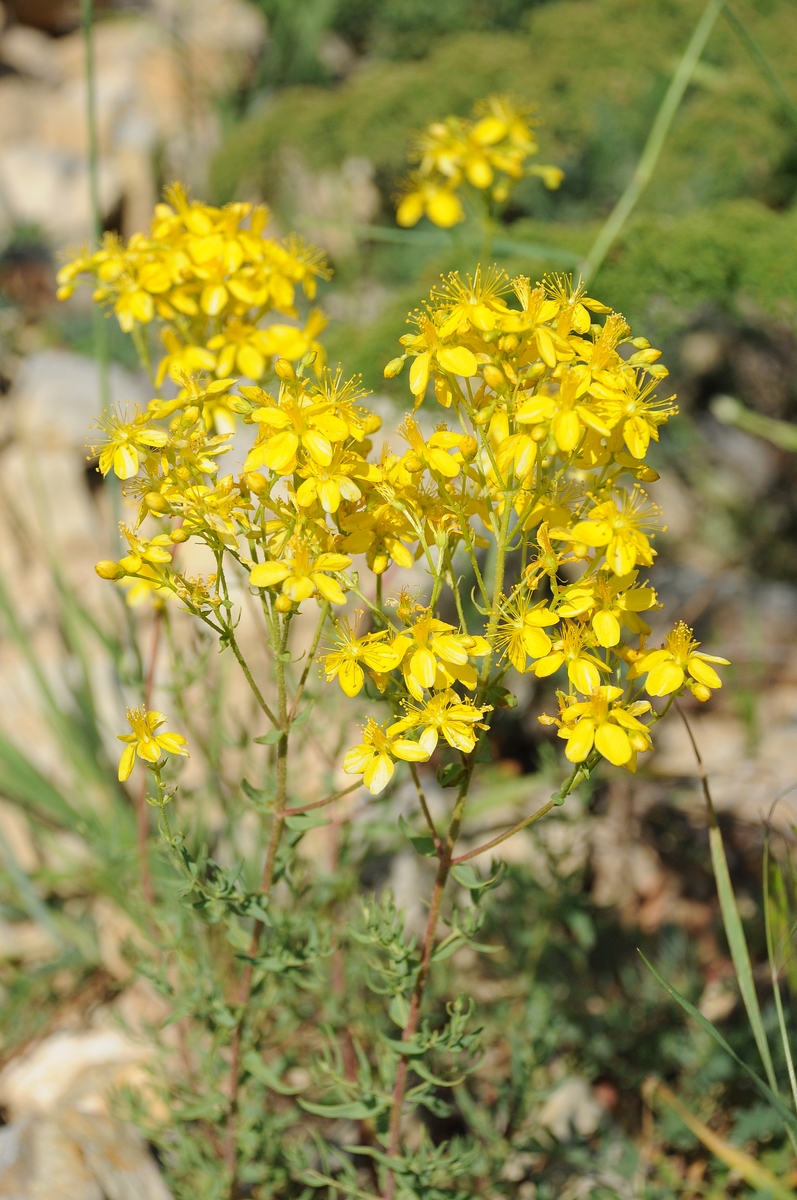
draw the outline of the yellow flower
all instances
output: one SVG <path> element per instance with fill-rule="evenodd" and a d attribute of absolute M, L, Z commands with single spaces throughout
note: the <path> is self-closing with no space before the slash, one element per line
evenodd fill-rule
<path fill-rule="evenodd" d="M 679 622 L 667 636 L 663 647 L 647 654 L 634 665 L 633 672 L 636 677 L 647 673 L 646 690 L 650 696 L 664 696 L 680 690 L 685 682 L 698 700 L 705 701 L 710 698 L 711 690 L 722 687 L 722 681 L 714 669 L 708 664 L 729 665 L 729 660 L 696 651 L 700 643 L 694 639 L 692 630 L 683 622 Z"/>
<path fill-rule="evenodd" d="M 172 732 L 156 733 L 156 731 L 167 719 L 165 715 L 156 711 L 146 711 L 142 709 L 127 709 L 127 718 L 133 733 L 118 736 L 118 740 L 127 743 L 121 757 L 118 770 L 118 779 L 124 783 L 132 773 L 136 756 L 151 764 L 157 763 L 163 755 L 174 755 L 188 757 L 187 740 L 181 735 Z"/>
<path fill-rule="evenodd" d="M 363 774 L 363 784 L 368 787 L 372 795 L 380 793 L 389 782 L 394 772 L 394 760 L 420 762 L 428 760 L 429 754 L 420 744 L 400 737 L 379 725 L 372 717 L 363 728 L 363 741 L 348 751 L 344 758 L 343 769 L 347 774 Z"/>
<path fill-rule="evenodd" d="M 654 526 L 658 511 L 655 506 L 644 504 L 648 497 L 636 486 L 631 493 L 619 492 L 611 499 L 596 504 L 584 520 L 578 521 L 571 530 L 550 530 L 550 537 L 597 548 L 605 548 L 606 562 L 616 575 L 627 575 L 637 563 L 650 567 L 655 554 L 644 531 Z"/>
<path fill-rule="evenodd" d="M 607 649 L 619 645 L 623 624 L 634 633 L 650 633 L 649 626 L 637 615 L 656 606 L 657 600 L 655 590 L 649 587 L 633 587 L 637 575 L 635 571 L 623 576 L 608 576 L 603 572 L 591 580 L 581 580 L 562 592 L 556 609 L 561 617 L 583 617 L 590 613 L 590 622 L 599 644 Z"/>
<path fill-rule="evenodd" d="M 572 697 L 562 698 L 562 707 L 559 720 L 543 717 L 543 723 L 555 723 L 560 726 L 558 736 L 568 741 L 565 752 L 568 761 L 575 763 L 584 762 L 594 748 L 612 764 L 634 770 L 636 763 L 636 753 L 651 749 L 652 745 L 648 728 L 637 718 L 643 713 L 650 711 L 649 701 L 639 701 L 627 706 L 616 703 L 624 693 L 620 687 L 605 685 L 596 688 L 586 701 L 574 701 Z"/>
<path fill-rule="evenodd" d="M 405 227 L 415 226 L 425 214 L 437 227 L 449 228 L 465 219 L 465 212 L 461 201 L 451 186 L 446 183 L 428 180 L 418 173 L 413 173 L 409 178 L 407 186 L 398 206 L 396 219 L 399 225 Z"/>
<path fill-rule="evenodd" d="M 299 540 L 294 540 L 284 561 L 268 561 L 255 565 L 249 575 L 249 586 L 260 588 L 271 588 L 281 584 L 282 594 L 292 603 L 298 603 L 318 593 L 332 604 L 345 604 L 345 596 L 339 583 L 329 572 L 339 572 L 352 564 L 349 556 L 332 552 L 315 553 Z"/>
<path fill-rule="evenodd" d="M 496 640 L 497 647 L 505 653 L 516 670 L 523 674 L 527 669 L 527 656 L 538 659 L 549 655 L 553 642 L 544 628 L 558 624 L 560 616 L 549 609 L 544 602 L 532 607 L 527 597 L 519 597 L 504 606 Z"/>
<path fill-rule="evenodd" d="M 410 449 L 404 457 L 403 464 L 411 473 L 421 471 L 426 466 L 431 472 L 440 474 L 449 479 L 455 478 L 460 473 L 460 465 L 452 456 L 449 451 L 460 446 L 464 436 L 443 428 L 436 431 L 425 441 L 416 422 L 408 416 L 398 432 L 410 443 Z"/>
<path fill-rule="evenodd" d="M 589 695 L 600 685 L 600 672 L 609 673 L 611 668 L 585 648 L 587 641 L 587 630 L 583 627 L 569 621 L 564 624 L 561 638 L 554 642 L 551 653 L 538 661 L 531 668 L 537 677 L 546 677 L 551 675 L 563 665 L 567 665 L 568 677 L 575 688 L 582 693 Z"/>
<path fill-rule="evenodd" d="M 484 637 L 457 634 L 454 627 L 431 616 L 425 609 L 409 629 L 394 640 L 391 647 L 398 653 L 407 689 L 418 701 L 423 700 L 424 690 L 435 688 L 447 688 L 456 680 L 469 689 L 474 689 L 478 680 L 475 670 L 469 662 L 469 657 L 480 657 L 489 651 L 489 644 Z"/>
<path fill-rule="evenodd" d="M 455 691 L 448 689 L 436 694 L 427 700 L 421 708 L 409 707 L 407 716 L 388 728 L 388 734 L 399 734 L 411 729 L 420 729 L 419 744 L 430 756 L 436 747 L 441 733 L 449 745 L 465 754 L 471 753 L 475 747 L 478 735 L 476 730 L 488 728 L 481 720 L 485 713 L 492 710 L 490 706 L 477 707 L 469 701 L 458 696 Z"/>
<path fill-rule="evenodd" d="M 93 454 L 99 454 L 99 470 L 105 477 L 112 469 L 119 479 L 128 480 L 138 473 L 140 462 L 139 453 L 165 446 L 169 438 L 166 432 L 147 425 L 147 417 L 139 415 L 132 421 L 126 421 L 117 413 L 107 413 L 98 420 L 98 426 L 107 436 L 108 440 L 102 444 L 91 448 Z"/>
<path fill-rule="evenodd" d="M 356 629 L 361 612 L 354 614 L 353 627 L 345 617 L 337 626 L 336 649 L 326 654 L 323 660 L 327 683 L 336 678 L 345 694 L 351 697 L 356 696 L 363 687 L 365 676 L 361 662 L 375 675 L 383 675 L 399 665 L 401 654 L 383 640 L 388 637 L 389 631 L 385 630 L 358 637 Z"/>

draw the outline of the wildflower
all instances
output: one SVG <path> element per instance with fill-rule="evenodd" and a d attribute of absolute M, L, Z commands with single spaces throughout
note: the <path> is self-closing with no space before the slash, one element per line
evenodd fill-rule
<path fill-rule="evenodd" d="M 394 772 L 394 760 L 420 762 L 428 760 L 430 753 L 418 743 L 399 737 L 395 731 L 386 730 L 370 717 L 363 729 L 362 742 L 348 751 L 344 758 L 343 769 L 347 774 L 363 774 L 363 784 L 368 787 L 372 795 L 378 794 L 386 787 Z"/>
<path fill-rule="evenodd" d="M 527 597 L 519 596 L 504 606 L 496 640 L 497 647 L 505 653 L 514 667 L 522 674 L 526 671 L 527 656 L 538 659 L 549 655 L 553 642 L 544 629 L 558 623 L 561 617 L 552 611 L 543 603 L 531 607 Z"/>
<path fill-rule="evenodd" d="M 478 735 L 476 730 L 488 728 L 481 721 L 486 712 L 491 711 L 490 706 L 477 706 L 467 699 L 462 699 L 454 690 L 446 689 L 429 698 L 421 707 L 409 706 L 407 716 L 388 728 L 388 733 L 397 734 L 412 729 L 420 729 L 419 744 L 430 756 L 436 747 L 441 733 L 450 746 L 468 755 L 474 750 Z"/>
<path fill-rule="evenodd" d="M 147 416 L 138 415 L 131 421 L 126 421 L 117 413 L 107 413 L 98 420 L 98 428 L 105 432 L 108 440 L 104 444 L 92 447 L 92 454 L 99 454 L 99 470 L 105 477 L 112 469 L 119 479 L 126 480 L 136 475 L 140 465 L 140 454 L 165 445 L 168 440 L 167 431 L 156 429 L 147 424 Z"/>
<path fill-rule="evenodd" d="M 258 588 L 270 588 L 281 584 L 282 594 L 292 603 L 298 603 L 318 593 L 332 604 L 345 604 L 345 596 L 337 580 L 329 573 L 342 571 L 352 563 L 349 556 L 332 552 L 313 553 L 311 549 L 299 540 L 295 540 L 284 561 L 268 561 L 255 565 L 249 575 L 250 586 Z"/>
<path fill-rule="evenodd" d="M 720 688 L 722 684 L 720 677 L 710 664 L 729 665 L 729 659 L 698 652 L 697 647 L 701 644 L 694 639 L 692 630 L 681 620 L 667 636 L 661 649 L 648 653 L 634 665 L 634 677 L 647 674 L 645 688 L 650 696 L 663 696 L 679 691 L 685 682 L 698 700 L 705 701 L 710 698 L 711 690 Z"/>
<path fill-rule="evenodd" d="M 163 755 L 172 755 L 188 757 L 187 741 L 182 735 L 171 732 L 156 733 L 156 731 L 168 718 L 158 711 L 146 711 L 142 708 L 127 709 L 127 718 L 132 730 L 131 734 L 118 735 L 118 739 L 126 744 L 119 763 L 118 778 L 124 783 L 132 773 L 136 756 L 151 764 L 157 763 Z"/>
<path fill-rule="evenodd" d="M 406 685 L 410 693 L 419 701 L 423 699 L 424 690 L 449 686 L 456 680 L 472 690 L 477 684 L 476 672 L 468 660 L 472 657 L 480 657 L 489 651 L 489 644 L 484 637 L 457 634 L 454 627 L 434 617 L 426 610 L 422 611 L 411 626 L 394 640 L 392 647 L 398 654 Z"/>
<path fill-rule="evenodd" d="M 449 228 L 465 219 L 465 212 L 461 201 L 451 186 L 443 182 L 429 181 L 418 173 L 412 173 L 408 180 L 398 206 L 396 218 L 399 225 L 405 227 L 415 226 L 424 215 L 434 224 L 442 228 Z"/>
<path fill-rule="evenodd" d="M 590 613 L 589 620 L 599 645 L 609 649 L 616 646 L 621 640 L 621 623 L 637 633 L 649 632 L 649 627 L 637 614 L 655 607 L 657 600 L 655 590 L 649 587 L 633 587 L 637 575 L 636 570 L 624 576 L 607 575 L 604 571 L 593 580 L 582 580 L 563 591 L 556 611 L 563 617 L 583 617 Z"/>
<path fill-rule="evenodd" d="M 658 512 L 654 505 L 645 506 L 646 494 L 635 487 L 631 493 L 620 492 L 610 499 L 596 504 L 584 520 L 579 521 L 571 530 L 550 530 L 551 537 L 598 548 L 604 548 L 607 564 L 618 575 L 628 574 L 637 563 L 647 566 L 652 565 L 655 554 L 644 531 L 652 527 Z"/>
<path fill-rule="evenodd" d="M 559 725 L 558 736 L 567 741 L 565 755 L 570 762 L 579 763 L 586 760 L 593 748 L 614 765 L 635 769 L 636 752 L 650 750 L 652 745 L 648 729 L 637 717 L 651 709 L 648 701 L 639 701 L 627 706 L 616 703 L 624 693 L 620 687 L 605 685 L 597 687 L 586 701 L 575 701 L 573 697 L 561 697 L 560 720 L 543 715 L 540 719 L 543 724 L 554 723 Z"/>
<path fill-rule="evenodd" d="M 323 660 L 327 683 L 336 678 L 345 694 L 351 697 L 356 696 L 362 688 L 366 678 L 361 663 L 377 675 L 383 675 L 399 665 L 401 654 L 383 640 L 389 636 L 386 630 L 358 637 L 356 631 L 358 619 L 362 614 L 356 612 L 353 627 L 345 617 L 337 626 L 336 649 L 326 654 Z"/>
<path fill-rule="evenodd" d="M 605 663 L 587 650 L 588 636 L 584 627 L 569 621 L 564 624 L 561 638 L 553 643 L 551 652 L 533 665 L 532 670 L 539 678 L 551 675 L 563 665 L 567 665 L 568 677 L 577 690 L 589 696 L 600 684 L 600 672 L 609 673 L 610 669 Z"/>

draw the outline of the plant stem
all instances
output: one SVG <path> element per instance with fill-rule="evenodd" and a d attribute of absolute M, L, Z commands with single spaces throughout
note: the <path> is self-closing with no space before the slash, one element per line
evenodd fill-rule
<path fill-rule="evenodd" d="M 422 1002 L 428 978 L 434 944 L 435 933 L 440 914 L 444 892 L 453 860 L 453 850 L 460 832 L 474 764 L 472 756 L 468 764 L 466 777 L 461 784 L 447 834 L 439 852 L 439 864 L 431 899 L 421 951 L 419 968 L 411 998 L 408 1019 L 402 1035 L 402 1042 L 409 1042 L 417 1030 Z M 403 1056 L 398 1065 L 393 1092 L 390 1118 L 388 1155 L 394 1159 L 399 1154 L 402 1110 L 408 1075 L 408 1059 Z M 395 1189 L 395 1174 L 389 1169 L 386 1179 L 385 1190 L 385 1200 L 393 1200 Z"/>
<path fill-rule="evenodd" d="M 452 865 L 456 865 L 470 860 L 491 849 L 512 837 L 516 833 L 532 824 L 545 815 L 557 804 L 557 800 L 551 799 L 537 811 L 487 843 L 469 852 L 452 859 Z"/>
<path fill-rule="evenodd" d="M 797 106 L 787 92 L 779 76 L 759 45 L 750 33 L 746 26 L 736 13 L 728 4 L 723 3 L 723 14 L 744 43 L 746 48 L 773 89 L 779 100 L 783 110 L 788 116 L 793 124 L 797 127 Z"/>
<path fill-rule="evenodd" d="M 681 59 L 653 123 L 642 153 L 629 183 L 607 219 L 581 266 L 583 279 L 588 280 L 596 274 L 652 177 L 674 118 L 719 14 L 723 8 L 723 0 L 709 0 Z"/>
<path fill-rule="evenodd" d="M 228 639 L 229 643 L 258 704 L 271 723 L 274 728 L 283 728 L 283 724 L 273 712 L 263 697 L 241 652 L 231 626 L 223 630 Z"/>
<path fill-rule="evenodd" d="M 276 790 L 272 821 L 260 889 L 263 896 L 268 896 L 273 883 L 277 854 L 286 816 L 287 786 L 287 762 L 290 721 L 288 712 L 285 667 L 285 658 L 290 622 L 290 614 L 283 619 L 281 636 L 275 657 L 275 673 L 277 685 L 279 718 L 272 723 L 282 731 L 277 747 Z M 235 1200 L 237 1193 L 237 1118 L 241 1052 L 244 1026 L 250 1001 L 255 961 L 264 925 L 262 921 L 256 921 L 250 943 L 247 962 L 242 979 L 239 1002 L 240 1014 L 232 1039 L 229 1084 L 229 1105 L 225 1145 L 225 1161 L 230 1173 L 229 1198 Z"/>
<path fill-rule="evenodd" d="M 88 140 L 88 157 L 87 161 L 91 210 L 91 242 L 98 248 L 102 239 L 102 214 L 99 190 L 99 145 L 97 124 L 94 43 L 94 0 L 81 0 L 81 19 L 85 57 L 86 109 Z M 101 307 L 96 306 L 93 313 L 95 350 L 99 379 L 99 388 L 102 407 L 107 408 L 111 401 L 109 373 L 107 327 Z"/>
<path fill-rule="evenodd" d="M 312 643 L 307 655 L 307 659 L 290 710 L 289 719 L 290 723 L 295 719 L 298 706 L 301 700 L 306 683 L 317 652 L 319 643 L 323 632 L 323 628 L 330 611 L 330 601 L 324 600 L 322 604 L 319 618 Z"/>
<path fill-rule="evenodd" d="M 146 799 L 147 785 L 147 776 L 144 772 L 139 792 L 136 798 L 136 822 L 139 860 L 140 880 L 143 894 L 147 902 L 152 904 L 155 900 L 149 861 L 148 843 L 149 839 L 149 826 L 148 807 Z M 145 712 L 150 709 L 152 698 L 162 622 L 161 610 L 156 609 L 154 617 L 149 663 L 143 691 L 143 703 Z"/>

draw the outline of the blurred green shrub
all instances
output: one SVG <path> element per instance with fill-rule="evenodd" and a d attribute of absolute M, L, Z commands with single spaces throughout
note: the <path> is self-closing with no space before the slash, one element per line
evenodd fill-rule
<path fill-rule="evenodd" d="M 279 206 L 281 156 L 286 147 L 296 148 L 312 169 L 335 166 L 351 155 L 366 155 L 374 164 L 377 180 L 388 202 L 404 164 L 409 133 L 445 111 L 467 114 L 476 98 L 500 89 L 539 103 L 547 121 L 543 137 L 547 157 L 565 167 L 566 180 L 559 194 L 543 197 L 531 188 L 517 199 L 517 211 L 571 219 L 603 214 L 625 184 L 675 64 L 703 6 L 696 0 L 668 3 L 663 0 L 561 0 L 527 11 L 524 21 L 506 14 L 525 8 L 524 0 L 507 0 L 478 32 L 451 20 L 449 37 L 436 37 L 452 13 L 476 14 L 478 6 L 458 0 L 369 3 L 352 0 L 337 10 L 341 31 L 361 29 L 359 10 L 371 14 L 363 35 L 372 57 L 335 89 L 304 86 L 284 90 L 231 131 L 213 167 L 213 187 L 218 201 L 252 189 Z M 794 130 L 734 32 L 722 21 L 716 28 L 676 123 L 645 204 L 650 210 L 676 212 L 736 197 L 752 197 L 777 208 L 789 205 L 797 189 Z M 793 36 L 793 6 L 786 0 L 745 4 L 744 20 L 790 90 L 797 91 L 797 44 Z M 388 61 L 388 54 L 399 56 L 404 36 L 429 50 L 420 61 Z M 495 31 L 505 22 L 517 26 L 512 33 Z"/>

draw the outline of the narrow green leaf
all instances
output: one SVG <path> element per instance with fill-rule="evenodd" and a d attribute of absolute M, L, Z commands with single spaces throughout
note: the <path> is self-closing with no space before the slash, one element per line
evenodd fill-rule
<path fill-rule="evenodd" d="M 279 1078 L 263 1061 L 260 1056 L 253 1051 L 248 1051 L 243 1057 L 243 1066 L 254 1078 L 263 1083 L 278 1094 L 289 1096 L 299 1095 L 303 1089 L 286 1085 Z"/>
<path fill-rule="evenodd" d="M 303 1109 L 315 1115 L 332 1119 L 343 1119 L 362 1120 L 373 1118 L 388 1107 L 388 1101 L 377 1102 L 370 1106 L 358 1101 L 327 1105 L 317 1104 L 299 1098 L 298 1102 Z"/>
<path fill-rule="evenodd" d="M 263 735 L 254 738 L 253 740 L 256 744 L 271 745 L 277 744 L 283 735 L 281 730 L 274 728 L 272 728 Z"/>
<path fill-rule="evenodd" d="M 398 825 L 400 830 L 411 842 L 417 853 L 426 857 L 432 857 L 436 855 L 436 850 L 433 838 L 428 834 L 416 834 L 411 828 L 402 815 L 398 817 Z"/>
<path fill-rule="evenodd" d="M 332 823 L 330 818 L 311 811 L 312 812 L 300 813 L 285 818 L 285 825 L 290 829 L 294 831 L 304 832 L 316 827 L 328 825 Z"/>
<path fill-rule="evenodd" d="M 677 1002 L 721 1047 L 746 1072 L 767 1102 L 776 1110 L 787 1126 L 797 1131 L 797 1118 L 778 1095 L 739 1057 L 726 1040 L 711 1022 L 670 984 L 663 977 L 650 962 L 642 952 L 638 951 L 642 960 L 660 984 Z"/>
<path fill-rule="evenodd" d="M 770 1087 L 776 1092 L 777 1083 L 754 982 L 749 952 L 729 873 L 721 832 L 714 813 L 711 808 L 709 834 L 711 855 L 724 927 L 742 998 Z"/>

